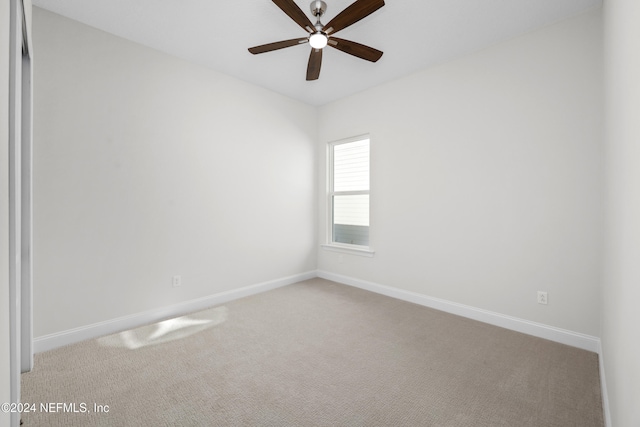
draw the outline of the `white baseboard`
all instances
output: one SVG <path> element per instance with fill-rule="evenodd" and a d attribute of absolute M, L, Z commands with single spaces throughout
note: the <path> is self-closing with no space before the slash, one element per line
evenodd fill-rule
<path fill-rule="evenodd" d="M 435 309 L 469 318 L 538 337 L 599 353 L 601 359 L 600 339 L 595 337 L 538 323 L 416 293 L 325 271 L 320 270 L 303 273 L 220 293 L 144 312 L 105 321 L 43 336 L 34 339 L 34 351 L 38 353 L 84 340 L 106 335 L 207 308 L 212 306 L 316 277 L 322 278 Z M 601 367 L 602 378 L 605 372 Z"/>
<path fill-rule="evenodd" d="M 546 325 L 506 315 L 416 293 L 350 277 L 319 270 L 318 277 L 370 291 L 391 297 L 465 317 L 519 332 L 594 352 L 599 352 L 600 346 L 600 338 Z"/>
<path fill-rule="evenodd" d="M 76 328 L 35 338 L 33 343 L 35 353 L 39 353 L 82 341 L 134 328 L 169 318 L 179 316 L 244 297 L 274 289 L 301 281 L 317 277 L 316 271 L 308 272 L 277 279 L 224 292 L 144 312 Z"/>
<path fill-rule="evenodd" d="M 605 427 L 611 427 L 612 423 L 606 382 L 604 361 L 603 360 L 603 352 L 601 342 L 598 351 L 599 361 L 599 365 L 600 379 L 602 400 L 604 421 L 605 423 Z"/>

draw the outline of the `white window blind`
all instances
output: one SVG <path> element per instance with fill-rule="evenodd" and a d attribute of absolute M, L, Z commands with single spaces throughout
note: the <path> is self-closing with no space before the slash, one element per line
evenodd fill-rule
<path fill-rule="evenodd" d="M 368 138 L 364 138 L 353 141 L 345 142 L 338 142 L 331 144 L 330 157 L 330 169 L 331 239 L 331 243 L 338 243 L 365 246 L 369 246 L 369 212 L 370 142 Z"/>

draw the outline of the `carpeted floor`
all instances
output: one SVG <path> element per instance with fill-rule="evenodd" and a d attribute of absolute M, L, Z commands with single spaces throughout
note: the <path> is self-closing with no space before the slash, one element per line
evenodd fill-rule
<path fill-rule="evenodd" d="M 580 427 L 603 426 L 597 354 L 526 335 L 320 279 L 314 279 L 235 301 L 184 317 L 77 344 L 35 355 L 35 370 L 22 376 L 22 403 L 36 403 L 36 412 L 23 413 L 24 426 L 431 426 Z M 58 412 L 44 412 L 41 404 Z"/>

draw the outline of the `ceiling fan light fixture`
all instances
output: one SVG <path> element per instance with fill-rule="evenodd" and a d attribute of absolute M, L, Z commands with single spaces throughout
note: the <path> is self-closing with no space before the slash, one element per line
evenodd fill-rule
<path fill-rule="evenodd" d="M 328 36 L 322 32 L 319 31 L 314 33 L 309 36 L 309 42 L 312 48 L 316 49 L 320 49 L 324 48 L 327 44 L 328 40 Z"/>

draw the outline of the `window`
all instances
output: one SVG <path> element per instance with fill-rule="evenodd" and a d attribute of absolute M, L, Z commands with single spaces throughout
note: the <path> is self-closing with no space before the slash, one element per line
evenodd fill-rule
<path fill-rule="evenodd" d="M 350 246 L 357 250 L 364 250 L 368 252 L 369 244 L 369 208 L 370 186 L 369 182 L 370 170 L 370 142 L 367 136 L 329 143 L 329 208 L 330 246 Z"/>

